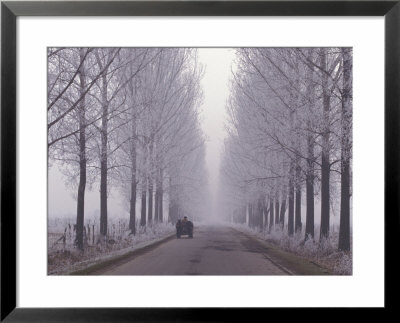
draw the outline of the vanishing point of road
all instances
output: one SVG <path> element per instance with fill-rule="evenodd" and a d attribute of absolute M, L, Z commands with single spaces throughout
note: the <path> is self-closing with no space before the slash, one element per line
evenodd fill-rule
<path fill-rule="evenodd" d="M 208 225 L 195 228 L 193 239 L 185 238 L 177 239 L 173 237 L 158 245 L 143 252 L 135 253 L 123 260 L 91 273 L 95 275 L 323 275 L 330 274 L 326 270 L 305 259 L 284 251 L 270 244 L 229 227 Z"/>

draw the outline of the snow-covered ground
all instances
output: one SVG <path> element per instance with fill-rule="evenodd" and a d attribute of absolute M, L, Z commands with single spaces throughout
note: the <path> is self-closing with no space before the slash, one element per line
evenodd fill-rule
<path fill-rule="evenodd" d="M 283 232 L 280 228 L 274 229 L 269 233 L 268 231 L 261 231 L 257 229 L 253 229 L 244 224 L 230 224 L 233 228 L 245 233 L 255 236 L 259 238 L 275 244 L 284 250 L 291 252 L 304 257 L 314 262 L 330 269 L 334 274 L 343 275 L 352 275 L 352 252 L 348 253 L 337 251 L 339 233 L 337 231 L 331 232 L 329 239 L 325 240 L 320 243 L 316 240 L 309 239 L 305 241 L 304 236 L 304 232 L 298 233 L 291 237 L 288 236 L 286 232 Z M 319 227 L 316 227 L 316 232 L 319 232 Z"/>
<path fill-rule="evenodd" d="M 123 219 L 110 219 L 108 225 L 109 231 L 107 240 L 100 243 L 99 234 L 99 224 L 89 219 L 85 224 L 85 249 L 83 253 L 74 247 L 75 233 L 73 226 L 73 220 L 65 218 L 50 218 L 48 224 L 48 275 L 64 275 L 74 271 L 83 269 L 89 266 L 149 245 L 161 240 L 171 235 L 175 232 L 175 227 L 170 224 L 161 223 L 146 227 L 146 229 L 139 230 L 135 236 L 131 235 L 128 226 L 127 220 Z"/>

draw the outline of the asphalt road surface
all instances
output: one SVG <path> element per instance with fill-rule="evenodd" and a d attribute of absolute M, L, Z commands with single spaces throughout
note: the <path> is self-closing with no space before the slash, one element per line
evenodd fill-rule
<path fill-rule="evenodd" d="M 107 275 L 287 275 L 293 273 L 273 259 L 268 255 L 268 249 L 261 245 L 259 241 L 229 227 L 217 226 L 195 227 L 193 239 L 183 237 L 179 239 L 174 238 L 143 254 L 138 255 L 126 261 L 107 268 L 98 274 Z"/>

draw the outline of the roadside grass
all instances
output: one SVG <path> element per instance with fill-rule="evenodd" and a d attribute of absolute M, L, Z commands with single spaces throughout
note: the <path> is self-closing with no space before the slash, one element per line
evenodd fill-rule
<path fill-rule="evenodd" d="M 269 251 L 276 253 L 277 255 L 281 252 L 287 252 L 301 257 L 305 259 L 309 262 L 318 266 L 328 272 L 334 275 L 352 275 L 352 252 L 346 252 L 338 251 L 338 232 L 333 232 L 328 239 L 324 239 L 320 244 L 317 239 L 309 239 L 305 241 L 303 232 L 300 232 L 290 237 L 279 228 L 273 229 L 269 232 L 266 230 L 253 229 L 244 224 L 231 224 L 231 227 L 246 234 L 256 237 L 266 243 L 268 243 Z M 285 258 L 284 253 L 279 254 Z"/>
<path fill-rule="evenodd" d="M 84 252 L 79 250 L 75 246 L 75 232 L 72 226 L 65 220 L 63 222 L 57 221 L 58 225 L 52 227 L 49 222 L 48 236 L 48 264 L 47 271 L 48 275 L 67 275 L 77 272 L 84 274 L 86 269 L 104 262 L 121 261 L 124 257 L 140 248 L 144 248 L 159 241 L 171 237 L 175 232 L 174 225 L 161 223 L 147 227 L 146 230 L 139 230 L 134 237 L 127 228 L 125 223 L 121 224 L 121 220 L 118 220 L 118 226 L 113 223 L 109 226 L 113 229 L 106 238 L 99 236 L 95 227 L 91 231 L 87 230 L 88 234 L 86 235 Z"/>

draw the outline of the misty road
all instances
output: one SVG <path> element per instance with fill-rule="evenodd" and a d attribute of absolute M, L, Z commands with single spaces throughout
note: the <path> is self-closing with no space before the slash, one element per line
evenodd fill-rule
<path fill-rule="evenodd" d="M 287 275 L 291 272 L 270 259 L 267 253 L 268 249 L 262 246 L 259 241 L 228 227 L 216 226 L 202 226 L 195 229 L 193 239 L 184 238 L 170 240 L 143 254 L 135 257 L 124 264 L 117 265 L 97 274 L 110 275 Z"/>

